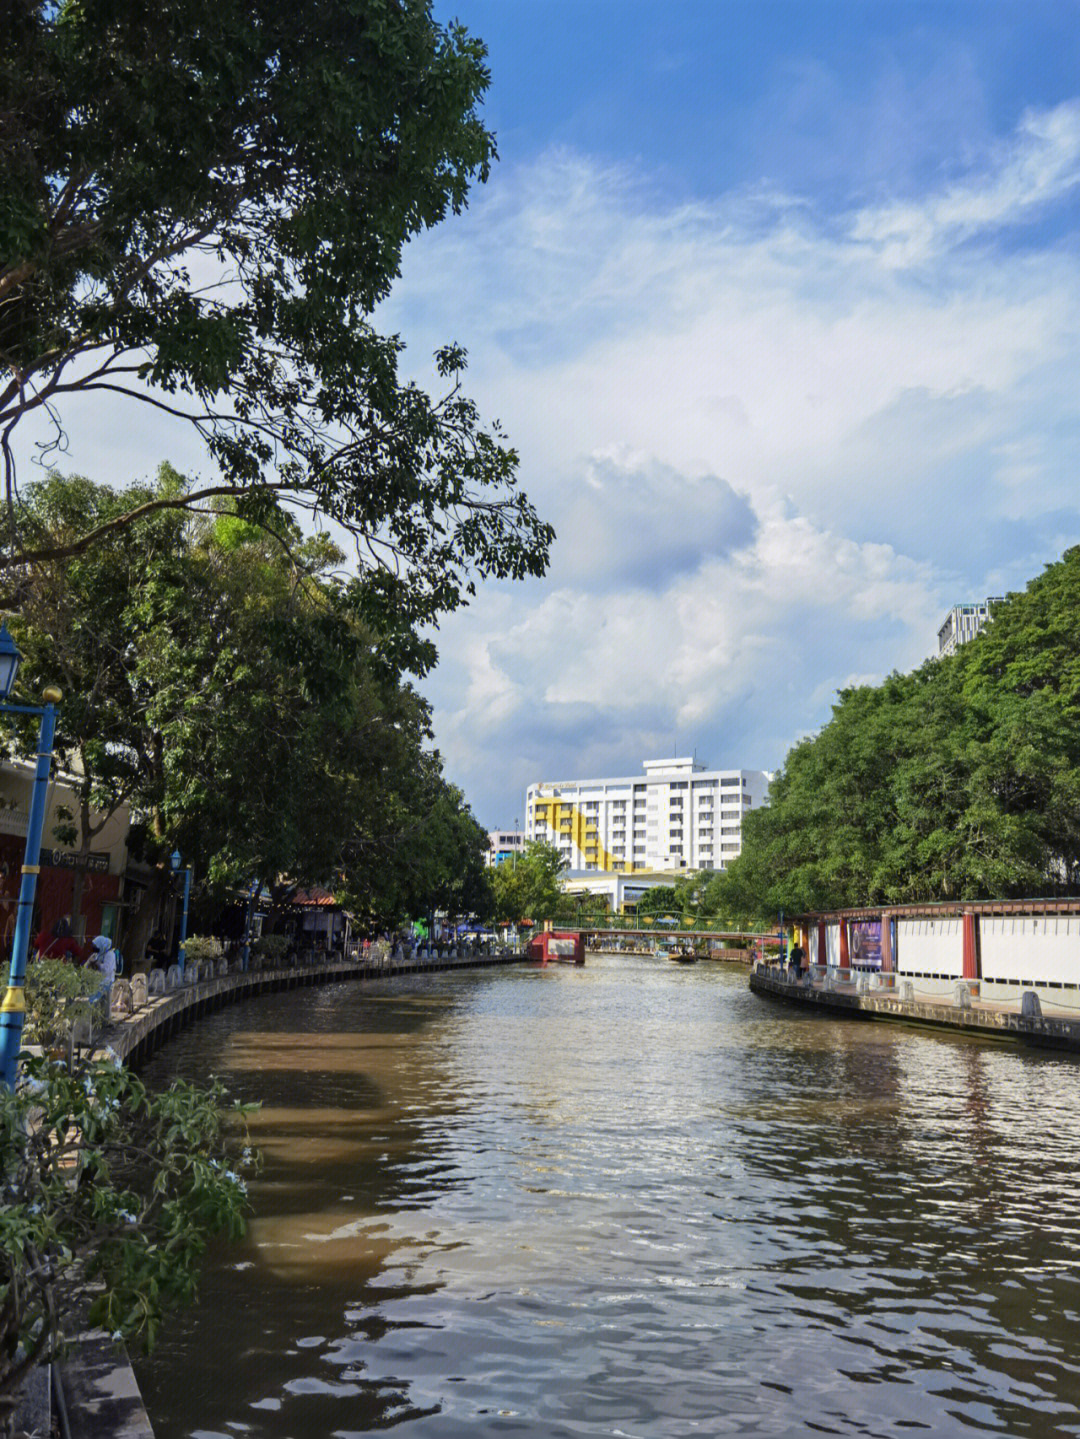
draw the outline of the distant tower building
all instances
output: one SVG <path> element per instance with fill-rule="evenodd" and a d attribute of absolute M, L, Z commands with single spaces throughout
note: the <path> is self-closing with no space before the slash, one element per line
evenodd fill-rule
<path fill-rule="evenodd" d="M 989 597 L 985 602 L 959 605 L 952 607 L 938 633 L 938 657 L 954 654 L 960 646 L 974 638 L 986 625 L 992 614 L 994 606 L 1002 602 L 1002 597 Z"/>

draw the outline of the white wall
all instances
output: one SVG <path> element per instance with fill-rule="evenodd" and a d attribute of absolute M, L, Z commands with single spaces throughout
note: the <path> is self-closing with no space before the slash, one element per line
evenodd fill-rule
<path fill-rule="evenodd" d="M 1019 979 L 1022 985 L 1059 984 L 1074 987 L 1080 984 L 1080 916 L 983 916 L 980 921 L 982 976 L 988 983 Z"/>
<path fill-rule="evenodd" d="M 826 962 L 829 967 L 837 967 L 840 962 L 840 947 L 839 924 L 828 924 L 826 928 Z"/>
<path fill-rule="evenodd" d="M 951 982 L 962 977 L 963 963 L 962 918 L 911 919 L 898 918 L 894 966 L 899 976 L 925 977 L 937 976 Z"/>

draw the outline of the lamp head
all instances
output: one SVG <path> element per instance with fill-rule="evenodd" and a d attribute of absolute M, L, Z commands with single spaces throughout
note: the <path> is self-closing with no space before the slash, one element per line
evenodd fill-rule
<path fill-rule="evenodd" d="M 22 656 L 5 624 L 0 624 L 0 700 L 8 700 L 15 682 Z"/>
<path fill-rule="evenodd" d="M 179 850 L 174 850 L 171 856 L 171 867 L 174 872 L 179 870 L 182 861 L 182 857 Z"/>

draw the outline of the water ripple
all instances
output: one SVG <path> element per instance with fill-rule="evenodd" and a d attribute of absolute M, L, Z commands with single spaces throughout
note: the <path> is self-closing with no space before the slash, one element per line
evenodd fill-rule
<path fill-rule="evenodd" d="M 263 1100 L 255 1131 L 266 1165 L 252 1191 L 256 1214 L 245 1246 L 212 1251 L 199 1309 L 181 1317 L 140 1372 L 158 1439 L 241 1432 L 262 1439 L 356 1436 L 392 1426 L 415 1436 L 719 1436 L 992 1434 L 1043 1439 L 1080 1434 L 1080 1216 L 1072 1199 L 1080 1130 L 1074 1060 L 802 1015 L 753 998 L 741 973 L 701 964 L 689 973 L 653 961 L 608 959 L 579 971 L 526 969 L 349 986 L 266 998 L 208 1018 L 149 1065 L 150 1082 L 215 1070 L 241 1098 Z"/>

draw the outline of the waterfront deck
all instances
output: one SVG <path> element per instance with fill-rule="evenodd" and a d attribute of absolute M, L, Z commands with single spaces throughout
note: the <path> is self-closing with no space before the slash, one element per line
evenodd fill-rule
<path fill-rule="evenodd" d="M 866 1020 L 891 1022 L 974 1035 L 991 1039 L 1080 1053 L 1080 1011 L 1058 1006 L 1052 1016 L 1042 1015 L 1039 1003 L 1025 1002 L 1022 994 L 1014 1001 L 984 1000 L 977 992 L 977 986 L 960 985 L 967 993 L 962 1002 L 942 996 L 927 1000 L 905 996 L 899 987 L 869 988 L 871 976 L 849 973 L 849 978 L 838 978 L 835 973 L 812 970 L 799 981 L 777 964 L 757 964 L 750 973 L 751 991 L 819 1011 Z M 894 976 L 881 976 L 878 980 L 891 980 Z"/>

